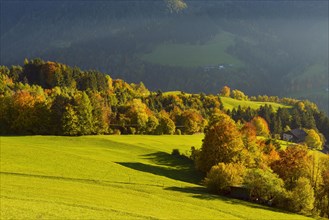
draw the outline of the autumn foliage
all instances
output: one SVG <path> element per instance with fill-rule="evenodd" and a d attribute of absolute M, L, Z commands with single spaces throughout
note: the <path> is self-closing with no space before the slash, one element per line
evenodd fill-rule
<path fill-rule="evenodd" d="M 201 149 L 193 148 L 191 157 L 195 162 L 197 168 L 207 176 L 204 182 L 213 192 L 220 193 L 227 192 L 230 185 L 241 185 L 248 186 L 255 201 L 269 202 L 277 206 L 292 211 L 306 213 L 316 213 L 325 217 L 329 217 L 329 172 L 329 158 L 318 158 L 316 152 L 321 150 L 329 137 L 329 118 L 317 109 L 313 103 L 286 98 L 262 96 L 250 98 L 241 91 L 236 89 L 232 91 L 226 85 L 218 95 L 194 94 L 187 94 L 183 92 L 167 93 L 149 91 L 143 83 L 131 84 L 119 79 L 114 80 L 109 76 L 93 70 L 83 71 L 76 67 L 73 68 L 63 64 L 36 59 L 31 61 L 26 60 L 24 66 L 0 67 L 0 135 L 69 135 L 67 136 L 106 134 L 192 134 L 204 131 L 205 135 Z M 272 101 L 291 105 L 291 108 L 280 108 L 275 112 L 270 104 L 262 106 L 258 109 L 240 106 L 231 110 L 225 108 L 221 101 L 221 96 L 230 96 L 238 100 Z M 293 145 L 283 149 L 277 141 L 285 129 L 304 127 L 307 134 L 305 142 Z"/>

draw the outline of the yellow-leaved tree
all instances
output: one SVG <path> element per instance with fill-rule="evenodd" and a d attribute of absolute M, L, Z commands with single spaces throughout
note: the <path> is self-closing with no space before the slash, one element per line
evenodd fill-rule
<path fill-rule="evenodd" d="M 265 119 L 259 116 L 257 116 L 253 118 L 251 122 L 254 127 L 255 125 L 257 135 L 261 136 L 265 136 L 267 137 L 270 133 L 269 129 L 268 124 Z"/>
<path fill-rule="evenodd" d="M 206 130 L 205 135 L 201 149 L 200 154 L 197 161 L 197 167 L 200 171 L 207 172 L 211 169 L 212 166 L 216 165 L 221 162 L 226 163 L 238 162 L 240 160 L 241 152 L 243 151 L 244 147 L 241 135 L 235 123 L 228 115 L 221 113 L 214 116 Z"/>
<path fill-rule="evenodd" d="M 305 142 L 310 149 L 318 150 L 322 150 L 323 146 L 323 143 L 319 134 L 313 129 L 308 129 L 310 130 L 305 129 L 305 130 L 307 134 L 306 139 L 305 137 Z"/>

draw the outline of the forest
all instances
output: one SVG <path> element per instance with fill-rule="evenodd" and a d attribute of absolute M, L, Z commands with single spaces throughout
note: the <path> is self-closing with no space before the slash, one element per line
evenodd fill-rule
<path fill-rule="evenodd" d="M 218 94 L 190 94 L 182 92 L 170 93 L 159 91 L 154 92 L 147 89 L 142 82 L 138 84 L 128 83 L 120 79 L 113 79 L 108 75 L 94 70 L 83 71 L 77 67 L 72 67 L 59 63 L 35 59 L 33 60 L 25 60 L 23 66 L 1 66 L 1 83 L 0 87 L 1 111 L 1 134 L 34 134 L 77 135 L 100 134 L 190 134 L 203 132 L 213 114 L 217 112 L 223 112 L 230 116 L 234 121 L 242 124 L 249 121 L 258 116 L 265 119 L 273 137 L 280 137 L 283 131 L 298 128 L 313 129 L 320 133 L 323 139 L 329 139 L 329 120 L 325 113 L 319 110 L 315 104 L 307 100 L 302 101 L 290 98 L 281 98 L 273 96 L 253 96 L 249 97 L 237 89 L 232 90 L 228 87 L 218 88 Z M 224 109 L 221 97 L 231 97 L 238 100 L 245 100 L 280 103 L 291 107 L 274 110 L 271 105 L 266 104 L 257 109 L 242 107 L 231 109 Z"/>
<path fill-rule="evenodd" d="M 214 0 L 136 0 L 80 1 L 62 0 L 58 1 L 0 1 L 0 189 L 0 216 L 4 219 L 263 219 L 329 219 L 329 146 L 328 1 L 305 0 L 258 1 Z"/>
<path fill-rule="evenodd" d="M 137 1 L 111 1 L 93 2 L 61 1 L 61 5 L 54 1 L 30 2 L 18 1 L 6 1 L 2 3 L 1 22 L 1 65 L 8 66 L 18 64 L 26 57 L 39 57 L 86 69 L 95 69 L 102 72 L 110 73 L 111 77 L 137 83 L 141 81 L 150 89 L 154 91 L 160 89 L 164 91 L 181 90 L 191 93 L 217 93 L 218 89 L 226 85 L 233 87 L 252 95 L 263 94 L 300 99 L 308 99 L 316 103 L 319 108 L 328 114 L 328 9 L 328 1 L 195 1 L 167 0 Z M 233 65 L 231 68 L 204 70 L 205 66 L 218 64 Z"/>
<path fill-rule="evenodd" d="M 250 201 L 272 206 L 298 213 L 328 217 L 329 182 L 328 156 L 320 152 L 325 146 L 329 133 L 329 118 L 310 101 L 262 95 L 250 97 L 243 92 L 226 86 L 218 89 L 218 94 L 191 94 L 182 92 L 149 91 L 142 82 L 138 84 L 128 83 L 120 79 L 112 79 L 109 75 L 93 70 L 86 71 L 60 63 L 37 59 L 29 60 L 25 59 L 23 66 L 0 66 L 0 135 L 61 135 L 70 136 L 112 134 L 150 134 L 155 135 L 168 134 L 172 135 L 204 133 L 205 135 L 201 149 L 192 148 L 189 155 L 182 155 L 178 152 L 173 151 L 173 155 L 187 157 L 194 162 L 197 170 L 205 175 L 204 183 L 210 192 L 231 196 L 233 186 L 249 189 Z M 302 143 L 291 143 L 284 147 L 280 144 L 282 133 L 296 128 L 303 129 L 307 135 Z M 222 99 L 229 97 L 234 100 L 265 102 L 260 108 L 240 107 L 229 109 L 224 107 Z M 269 103 L 280 103 L 282 107 L 275 109 Z"/>

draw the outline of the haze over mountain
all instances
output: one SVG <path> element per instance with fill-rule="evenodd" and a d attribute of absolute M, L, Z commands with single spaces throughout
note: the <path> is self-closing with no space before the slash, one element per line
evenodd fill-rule
<path fill-rule="evenodd" d="M 95 69 L 108 73 L 115 78 L 122 78 L 130 82 L 143 82 L 149 88 L 155 90 L 182 90 L 195 93 L 217 93 L 224 84 L 242 90 L 251 95 L 263 94 L 307 98 L 317 103 L 320 108 L 328 112 L 329 93 L 328 70 L 328 1 L 186 1 L 188 8 L 178 13 L 171 13 L 163 0 L 147 1 L 137 1 L 1 1 L 1 65 L 14 65 L 23 63 L 24 58 L 40 57 L 47 60 L 53 60 L 89 69 Z"/>

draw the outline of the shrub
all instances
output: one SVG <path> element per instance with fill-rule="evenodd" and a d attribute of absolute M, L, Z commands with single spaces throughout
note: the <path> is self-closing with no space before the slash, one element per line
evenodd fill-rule
<path fill-rule="evenodd" d="M 296 187 L 292 189 L 290 206 L 290 210 L 296 212 L 300 212 L 306 214 L 310 213 L 311 211 L 314 207 L 314 202 L 315 200 L 314 195 L 314 191 L 311 185 L 310 180 L 304 177 L 302 177 L 297 180 Z"/>
<path fill-rule="evenodd" d="M 244 184 L 250 189 L 252 198 L 259 201 L 267 202 L 271 201 L 271 202 L 281 196 L 282 192 L 283 194 L 285 190 L 284 188 L 284 184 L 283 180 L 279 178 L 277 174 L 273 173 L 272 170 L 268 169 L 250 169 L 247 173 L 244 180 Z"/>
<path fill-rule="evenodd" d="M 173 149 L 171 155 L 176 156 L 181 156 L 179 149 Z"/>
<path fill-rule="evenodd" d="M 114 129 L 113 132 L 114 135 L 121 135 L 121 131 L 118 129 Z"/>
<path fill-rule="evenodd" d="M 228 191 L 229 190 L 229 186 L 239 185 L 243 182 L 243 178 L 245 173 L 245 168 L 243 165 L 235 163 L 231 163 L 227 164 L 223 163 L 219 163 L 219 164 L 212 167 L 204 181 L 204 183 L 208 189 L 212 192 L 219 193 L 224 193 Z"/>

